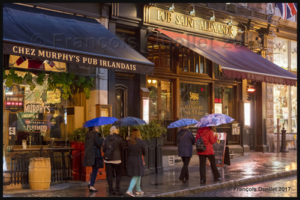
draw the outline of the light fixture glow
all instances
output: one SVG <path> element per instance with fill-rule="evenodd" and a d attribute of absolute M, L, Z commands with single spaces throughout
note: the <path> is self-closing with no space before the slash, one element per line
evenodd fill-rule
<path fill-rule="evenodd" d="M 246 126 L 250 126 L 251 124 L 251 120 L 250 118 L 251 114 L 250 103 L 244 103 L 244 125 Z"/>
<path fill-rule="evenodd" d="M 210 17 L 210 21 L 215 21 L 215 14 L 213 10 L 212 13 L 213 11 L 213 15 L 214 16 Z"/>
<path fill-rule="evenodd" d="M 172 5 L 169 9 L 170 12 L 174 12 L 175 6 L 173 2 Z"/>
<path fill-rule="evenodd" d="M 195 6 L 193 4 L 193 9 L 188 13 L 192 16 L 195 16 Z"/>
<path fill-rule="evenodd" d="M 257 90 L 255 88 L 251 87 L 250 87 L 246 90 L 250 93 L 253 93 Z"/>

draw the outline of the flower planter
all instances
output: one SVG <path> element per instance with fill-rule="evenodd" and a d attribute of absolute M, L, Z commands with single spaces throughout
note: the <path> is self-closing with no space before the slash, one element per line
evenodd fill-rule
<path fill-rule="evenodd" d="M 84 143 L 82 142 L 71 142 L 71 147 L 75 150 L 72 150 L 72 174 L 73 180 L 76 180 L 89 181 L 90 177 L 90 173 L 92 172 L 92 167 L 85 167 L 83 166 L 84 154 Z M 100 168 L 97 175 L 96 180 L 101 180 L 106 179 L 105 167 L 105 163 L 104 166 L 104 168 Z M 103 156 L 103 151 L 102 154 Z"/>

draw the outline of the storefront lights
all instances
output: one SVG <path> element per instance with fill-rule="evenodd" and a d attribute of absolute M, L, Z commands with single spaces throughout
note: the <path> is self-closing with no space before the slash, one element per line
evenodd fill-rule
<path fill-rule="evenodd" d="M 155 84 L 157 83 L 157 80 L 153 79 L 154 80 L 149 79 L 147 80 L 148 84 L 152 84 L 150 83 Z"/>
<path fill-rule="evenodd" d="M 253 93 L 257 90 L 253 87 L 249 87 L 247 90 L 247 92 L 252 93 Z"/>
<path fill-rule="evenodd" d="M 251 126 L 251 117 L 250 119 L 251 115 L 250 103 L 244 103 L 244 125 L 247 126 Z"/>

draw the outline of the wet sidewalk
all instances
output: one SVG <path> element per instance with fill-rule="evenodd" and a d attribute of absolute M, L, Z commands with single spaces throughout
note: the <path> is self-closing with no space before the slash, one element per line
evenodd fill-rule
<path fill-rule="evenodd" d="M 142 177 L 142 188 L 145 193 L 144 197 L 152 197 L 167 196 L 171 197 L 180 196 L 186 196 L 204 191 L 216 190 L 221 188 L 234 187 L 245 184 L 254 183 L 261 181 L 270 180 L 276 178 L 285 177 L 297 174 L 297 151 L 294 150 L 287 153 L 266 153 L 254 152 L 248 153 L 241 157 L 235 158 L 231 160 L 231 165 L 222 168 L 218 168 L 223 180 L 219 182 L 215 183 L 209 166 L 207 166 L 207 178 L 206 185 L 200 185 L 199 162 L 191 162 L 189 168 L 190 178 L 188 182 L 184 183 L 178 180 L 181 168 L 179 167 L 174 168 L 157 175 L 153 174 Z M 41 191 L 33 191 L 28 189 L 16 190 L 9 190 L 3 191 L 3 197 L 107 197 L 107 184 L 106 180 L 96 181 L 95 186 L 98 191 L 97 193 L 90 193 L 87 188 L 88 182 L 71 181 L 67 183 L 59 184 L 52 186 L 49 190 Z M 122 177 L 121 186 L 121 192 L 125 193 L 129 185 L 130 177 Z"/>

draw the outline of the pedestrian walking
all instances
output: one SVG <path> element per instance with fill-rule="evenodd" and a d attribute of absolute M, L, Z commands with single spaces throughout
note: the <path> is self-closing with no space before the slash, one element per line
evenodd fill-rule
<path fill-rule="evenodd" d="M 179 178 L 183 183 L 187 182 L 189 178 L 189 174 L 188 167 L 191 157 L 192 157 L 193 145 L 195 143 L 195 139 L 192 133 L 188 128 L 189 127 L 185 126 L 179 131 L 178 131 L 177 135 L 178 155 L 179 156 L 181 157 L 183 164 Z"/>
<path fill-rule="evenodd" d="M 97 191 L 94 186 L 94 185 L 98 171 L 99 168 L 103 168 L 103 158 L 101 154 L 101 149 L 103 141 L 103 140 L 104 139 L 99 136 L 99 128 L 97 127 L 89 127 L 89 130 L 86 135 L 85 140 L 84 160 L 83 163 L 84 166 L 92 166 L 92 171 L 90 175 L 90 182 L 88 186 L 90 192 L 97 192 Z"/>
<path fill-rule="evenodd" d="M 143 141 L 141 139 L 141 135 L 139 130 L 135 128 L 134 128 L 131 133 L 128 140 L 128 145 L 127 174 L 132 177 L 128 188 L 126 194 L 133 197 L 137 195 L 137 196 L 141 196 L 145 193 L 141 190 L 141 178 L 144 174 L 144 163 L 142 156 L 146 155 L 145 154 L 145 145 Z M 136 190 L 136 192 L 134 195 L 133 190 L 135 186 Z"/>
<path fill-rule="evenodd" d="M 105 138 L 103 147 L 104 157 L 104 161 L 106 169 L 106 178 L 108 183 L 109 189 L 109 195 L 121 195 L 120 188 L 120 184 L 122 173 L 122 167 L 121 162 L 122 164 L 121 154 L 126 144 L 125 140 L 119 135 L 119 129 L 114 126 L 113 125 L 110 129 L 110 135 L 109 135 Z M 113 184 L 115 178 L 115 180 L 116 186 L 114 191 L 113 187 Z"/>
<path fill-rule="evenodd" d="M 214 135 L 214 133 L 211 129 L 210 127 L 202 127 L 204 128 L 200 128 L 197 130 L 196 141 L 201 137 L 204 143 L 206 148 L 205 151 L 201 152 L 198 151 L 200 166 L 200 182 L 201 184 L 205 184 L 206 182 L 206 158 L 208 158 L 210 162 L 210 164 L 214 178 L 214 181 L 220 181 L 220 175 L 216 166 L 214 153 L 213 149 L 213 145 L 217 140 L 217 135 Z"/>

